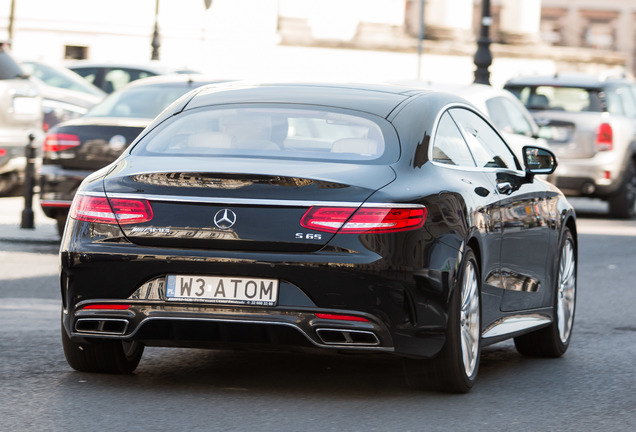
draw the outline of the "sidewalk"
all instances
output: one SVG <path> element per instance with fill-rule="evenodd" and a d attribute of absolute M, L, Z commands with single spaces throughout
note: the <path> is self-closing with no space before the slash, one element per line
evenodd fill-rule
<path fill-rule="evenodd" d="M 24 198 L 20 196 L 18 197 L 0 197 L 0 242 L 6 241 L 13 242 L 38 243 L 59 243 L 60 239 L 57 232 L 56 221 L 45 216 L 40 207 L 37 194 L 33 200 L 34 224 L 34 229 L 24 229 L 20 228 L 24 206 Z"/>

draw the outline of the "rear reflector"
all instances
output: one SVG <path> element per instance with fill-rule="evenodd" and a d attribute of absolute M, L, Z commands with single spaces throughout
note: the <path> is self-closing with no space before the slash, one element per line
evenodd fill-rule
<path fill-rule="evenodd" d="M 104 197 L 97 197 L 81 195 L 77 195 L 73 202 L 70 212 L 70 216 L 74 219 L 89 222 L 111 224 L 125 224 L 140 223 L 150 221 L 153 216 L 152 208 L 147 200 L 139 199 L 122 199 L 116 198 L 109 200 Z"/>
<path fill-rule="evenodd" d="M 418 205 L 401 207 L 362 207 L 357 209 L 350 207 L 311 207 L 304 215 L 301 220 L 301 226 L 314 230 L 328 232 L 353 233 L 385 233 L 412 230 L 422 227 L 426 218 L 426 208 Z"/>
<path fill-rule="evenodd" d="M 613 149 L 613 131 L 611 125 L 607 123 L 602 123 L 597 130 L 597 134 L 595 144 L 597 151 L 608 151 Z"/>
<path fill-rule="evenodd" d="M 369 322 L 369 320 L 365 318 L 357 316 L 345 315 L 328 314 L 320 313 L 316 313 L 316 317 L 324 319 L 335 320 L 353 321 L 364 322 Z"/>
<path fill-rule="evenodd" d="M 89 309 L 94 310 L 96 309 L 101 310 L 126 310 L 130 308 L 130 305 L 120 304 L 92 304 L 90 305 L 85 306 L 81 309 Z"/>
<path fill-rule="evenodd" d="M 77 135 L 71 134 L 56 133 L 52 133 L 47 135 L 43 143 L 43 152 L 57 152 L 69 149 L 75 147 L 79 146 L 81 143 L 80 139 Z"/>

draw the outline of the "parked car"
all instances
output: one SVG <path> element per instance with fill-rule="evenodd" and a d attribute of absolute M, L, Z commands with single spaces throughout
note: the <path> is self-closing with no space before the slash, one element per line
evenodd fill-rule
<path fill-rule="evenodd" d="M 549 147 L 545 139 L 540 136 L 540 129 L 532 115 L 520 101 L 509 91 L 482 84 L 454 85 L 444 84 L 434 84 L 422 81 L 403 81 L 398 84 L 449 92 L 462 97 L 470 102 L 489 118 L 492 123 L 497 127 L 507 141 L 517 153 L 520 159 L 522 148 L 527 145 Z"/>
<path fill-rule="evenodd" d="M 65 68 L 59 67 L 36 61 L 22 61 L 22 68 L 38 83 L 42 99 L 44 117 L 43 122 L 43 131 L 47 131 L 57 123 L 75 118 L 84 114 L 93 106 L 105 97 L 106 93 L 88 82 L 84 78 Z"/>
<path fill-rule="evenodd" d="M 551 179 L 566 195 L 599 198 L 608 202 L 610 216 L 618 218 L 627 218 L 635 216 L 636 190 L 636 86 L 632 80 L 626 79 L 601 78 L 593 76 L 559 74 L 547 76 L 533 76 L 514 78 L 504 86 L 519 98 L 551 136 L 548 142 L 558 157 L 560 166 Z"/>
<path fill-rule="evenodd" d="M 73 197 L 82 180 L 91 173 L 111 163 L 161 111 L 182 95 L 199 86 L 220 81 L 206 77 L 189 75 L 173 75 L 156 77 L 136 81 L 123 89 L 108 96 L 83 116 L 70 121 L 61 123 L 52 128 L 45 137 L 42 148 L 42 165 L 40 171 L 40 204 L 46 216 L 57 220 L 58 230 L 62 233 Z"/>
<path fill-rule="evenodd" d="M 197 72 L 186 68 L 177 68 L 171 67 L 157 63 L 139 65 L 131 64 L 95 63 L 84 61 L 68 64 L 68 68 L 81 76 L 90 83 L 109 93 L 122 88 L 129 83 L 136 80 L 153 76 L 178 73 L 191 74 L 197 74 Z"/>
<path fill-rule="evenodd" d="M 465 393 L 475 384 L 482 346 L 512 337 L 522 355 L 556 357 L 565 353 L 570 341 L 575 309 L 577 256 L 576 222 L 573 209 L 558 189 L 536 176 L 552 172 L 557 164 L 552 151 L 527 145 L 520 161 L 488 120 L 465 100 L 450 94 L 393 86 L 316 84 L 205 86 L 186 95 L 162 113 L 115 162 L 88 177 L 78 189 L 60 247 L 63 312 L 62 342 L 69 366 L 84 372 L 130 373 L 137 367 L 145 346 L 288 348 L 374 355 L 380 353 L 402 356 L 409 385 Z"/>
<path fill-rule="evenodd" d="M 41 139 L 42 117 L 42 102 L 38 88 L 13 58 L 9 52 L 0 45 L 0 195 L 10 194 L 23 180 L 26 163 L 26 146 L 29 141 L 29 135 L 33 134 Z"/>

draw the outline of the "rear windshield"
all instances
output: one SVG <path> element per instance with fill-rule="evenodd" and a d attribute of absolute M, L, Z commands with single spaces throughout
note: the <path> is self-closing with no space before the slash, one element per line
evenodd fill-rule
<path fill-rule="evenodd" d="M 602 101 L 599 94 L 601 90 L 588 88 L 549 86 L 533 86 L 506 88 L 514 93 L 529 110 L 555 110 L 571 112 L 602 112 L 603 108 Z"/>
<path fill-rule="evenodd" d="M 187 112 L 155 131 L 132 150 L 132 154 L 161 155 L 204 156 L 208 155 L 313 159 L 371 161 L 380 159 L 385 153 L 385 140 L 381 127 L 373 120 L 357 115 L 339 112 L 292 108 L 252 107 L 214 109 L 198 109 Z"/>
<path fill-rule="evenodd" d="M 192 89 L 192 87 L 184 83 L 184 85 L 178 86 L 141 86 L 133 87 L 113 93 L 108 96 L 101 102 L 90 109 L 86 116 L 89 117 L 113 117 L 153 119 L 159 114 L 169 105 L 177 99 Z"/>

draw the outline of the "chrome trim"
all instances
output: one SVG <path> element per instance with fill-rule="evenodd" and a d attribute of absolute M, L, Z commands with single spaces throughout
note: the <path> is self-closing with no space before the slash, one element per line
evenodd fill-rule
<path fill-rule="evenodd" d="M 124 335 L 128 328 L 129 324 L 129 320 L 121 318 L 78 318 L 75 322 L 74 328 L 75 332 L 80 334 L 107 335 Z M 111 323 L 124 323 L 122 331 L 116 331 L 116 332 L 104 330 L 104 325 L 106 322 Z M 97 330 L 82 330 L 78 329 L 78 323 L 89 322 L 97 322 Z"/>
<path fill-rule="evenodd" d="M 146 199 L 152 201 L 161 201 L 189 203 L 221 204 L 226 205 L 230 204 L 243 205 L 269 206 L 305 207 L 318 206 L 363 207 L 400 208 L 424 208 L 425 206 L 417 204 L 393 203 L 377 203 L 369 202 L 365 203 L 357 202 L 335 201 L 284 200 L 266 199 L 252 199 L 220 197 L 209 197 L 193 196 L 189 197 L 176 195 L 161 195 L 139 194 L 121 193 L 107 194 L 100 192 L 79 192 L 78 195 L 128 199 Z"/>
<path fill-rule="evenodd" d="M 372 331 L 354 330 L 349 329 L 329 328 L 319 328 L 315 330 L 322 343 L 326 345 L 333 346 L 343 346 L 347 347 L 352 346 L 365 346 L 367 347 L 380 345 L 380 341 L 376 334 Z M 328 342 L 321 336 L 321 332 L 333 332 L 340 333 L 346 341 L 344 342 Z M 359 342 L 355 342 L 348 334 L 353 333 L 369 335 L 373 337 L 374 341 L 373 343 Z"/>
<path fill-rule="evenodd" d="M 552 319 L 546 316 L 540 315 L 517 315 L 513 316 L 505 317 L 497 321 L 484 330 L 482 334 L 483 339 L 505 335 L 551 323 Z"/>
<path fill-rule="evenodd" d="M 131 334 L 117 338 L 126 340 L 134 338 L 135 334 L 148 322 L 157 320 L 180 321 L 197 321 L 212 322 L 235 323 L 253 324 L 274 325 L 281 325 L 293 328 L 300 332 L 308 340 L 314 345 L 321 348 L 344 349 L 342 348 L 361 350 L 370 350 L 386 352 L 394 352 L 394 347 L 388 347 L 364 345 L 349 345 L 345 344 L 331 345 L 316 342 L 308 333 L 298 326 L 291 323 L 261 320 L 237 319 L 210 318 L 186 317 L 146 317 L 136 325 L 135 329 Z"/>

